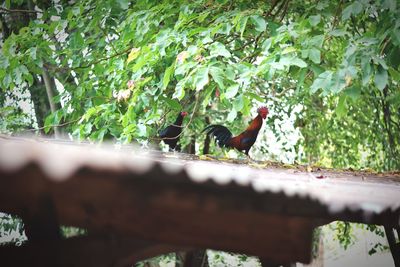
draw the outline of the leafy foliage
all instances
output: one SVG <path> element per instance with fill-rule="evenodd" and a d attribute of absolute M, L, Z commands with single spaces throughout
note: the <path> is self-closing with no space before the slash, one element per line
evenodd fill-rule
<path fill-rule="evenodd" d="M 336 236 L 335 237 L 339 242 L 344 249 L 347 249 L 350 245 L 354 244 L 354 235 L 352 234 L 352 230 L 353 230 L 350 223 L 349 222 L 345 222 L 337 221 L 335 225 Z"/>
<path fill-rule="evenodd" d="M 87 230 L 81 228 L 73 227 L 61 226 L 60 228 L 63 237 L 65 238 L 69 238 L 71 237 L 83 235 L 87 234 Z"/>
<path fill-rule="evenodd" d="M 400 43 L 398 7 L 394 1 L 357 1 L 350 3 L 331 1 L 278 1 L 273 5 L 259 1 L 252 3 L 244 1 L 170 1 L 166 2 L 142 1 L 135 3 L 124 1 L 104 1 L 90 0 L 70 5 L 62 2 L 53 5 L 37 4 L 42 11 L 29 17 L 29 23 L 16 26 L 2 44 L 0 82 L 4 93 L 15 88 L 26 90 L 40 82 L 44 68 L 63 86 L 55 100 L 63 106 L 44 120 L 47 132 L 55 125 L 65 122 L 64 131 L 70 133 L 76 138 L 101 141 L 112 138 L 121 142 L 143 142 L 153 138 L 171 115 L 181 109 L 189 110 L 193 118 L 183 137 L 183 145 L 188 144 L 190 136 L 197 136 L 207 116 L 214 121 L 227 120 L 234 132 L 241 130 L 257 105 L 268 103 L 277 114 L 267 122 L 271 128 L 275 121 L 290 114 L 294 107 L 300 105 L 302 110 L 297 116 L 297 126 L 303 134 L 296 147 L 299 162 L 317 163 L 334 167 L 371 167 L 377 170 L 399 168 L 399 117 L 400 101 L 399 82 L 400 76 L 398 55 Z M 22 1 L 9 7 L 24 8 L 26 4 Z M 273 127 L 274 132 L 278 137 L 281 132 Z"/>
<path fill-rule="evenodd" d="M 24 232 L 24 226 L 22 221 L 20 218 L 14 217 L 4 213 L 0 213 L 0 245 L 2 244 L 9 243 L 13 243 L 17 245 L 20 245 L 27 240 L 26 236 Z"/>

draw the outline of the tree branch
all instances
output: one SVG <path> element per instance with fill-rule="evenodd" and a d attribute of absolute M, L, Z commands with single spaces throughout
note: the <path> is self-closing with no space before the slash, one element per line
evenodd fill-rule
<path fill-rule="evenodd" d="M 54 84 L 51 79 L 47 70 L 45 69 L 43 69 L 43 71 L 42 75 L 45 85 L 47 95 L 50 106 L 51 112 L 54 113 L 56 112 L 56 108 L 57 109 L 53 99 L 54 98 L 54 94 L 53 92 L 54 88 Z M 58 138 L 60 137 L 60 132 L 58 128 L 54 127 L 54 129 L 55 137 Z"/>
<path fill-rule="evenodd" d="M 66 122 L 59 124 L 54 124 L 46 126 L 36 128 L 32 129 L 26 129 L 21 132 L 28 132 L 39 131 L 44 129 L 48 127 L 54 128 L 59 127 L 63 127 L 63 126 L 71 124 L 78 121 L 82 119 L 83 116 L 80 117 L 74 120 Z"/>
<path fill-rule="evenodd" d="M 103 61 L 108 60 L 121 55 L 125 54 L 131 50 L 130 46 L 129 48 L 126 49 L 122 51 L 107 57 L 102 58 L 91 62 L 92 63 L 86 64 L 88 65 L 80 66 L 71 68 L 69 69 L 75 70 L 77 69 L 88 68 Z"/>
<path fill-rule="evenodd" d="M 279 23 L 280 22 L 282 22 L 287 12 L 290 0 L 287 0 L 284 5 L 283 11 L 281 15 Z"/>
<path fill-rule="evenodd" d="M 267 17 L 271 15 L 273 10 L 274 10 L 276 6 L 279 2 L 279 0 L 274 0 L 274 1 L 271 6 L 271 7 L 267 12 L 265 15 Z"/>
<path fill-rule="evenodd" d="M 34 10 L 30 10 L 14 9 L 9 9 L 2 7 L 0 7 L 0 12 L 11 13 L 36 13 L 34 14 L 39 13 L 43 13 L 42 11 Z"/>
<path fill-rule="evenodd" d="M 107 32 L 101 27 L 100 23 L 99 22 L 99 27 L 103 33 L 105 37 L 109 42 L 110 46 L 111 46 L 115 54 L 119 54 L 118 53 L 112 41 L 108 36 Z"/>

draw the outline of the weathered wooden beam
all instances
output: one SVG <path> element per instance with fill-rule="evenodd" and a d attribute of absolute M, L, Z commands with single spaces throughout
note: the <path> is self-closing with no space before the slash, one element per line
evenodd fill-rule
<path fill-rule="evenodd" d="M 194 156 L 182 156 L 178 159 L 171 160 L 160 154 L 151 156 L 135 155 L 130 147 L 120 151 L 109 149 L 95 149 L 89 145 L 77 146 L 65 141 L 51 142 L 44 140 L 40 142 L 22 140 L 2 140 L 0 136 L 0 211 L 18 215 L 36 230 L 28 230 L 31 240 L 41 241 L 32 233 L 42 234 L 53 241 L 55 231 L 44 232 L 40 229 L 42 224 L 75 226 L 87 229 L 89 233 L 106 233 L 133 239 L 141 239 L 199 249 L 210 248 L 253 255 L 275 262 L 309 262 L 311 253 L 311 237 L 314 226 L 333 220 L 342 220 L 399 227 L 400 209 L 399 197 L 400 183 L 398 175 L 389 174 L 384 177 L 366 173 L 341 172 L 324 170 L 312 174 L 301 169 L 267 168 L 256 169 L 238 164 L 216 163 L 195 160 Z M 41 214 L 40 209 L 49 204 L 54 213 Z M 47 199 L 43 205 L 43 195 Z"/>
<path fill-rule="evenodd" d="M 57 214 L 58 221 L 64 225 L 80 227 L 96 233 L 112 233 L 123 236 L 155 241 L 180 246 L 188 246 L 201 249 L 207 248 L 229 251 L 270 258 L 279 262 L 290 262 L 294 261 L 309 262 L 311 254 L 311 240 L 314 222 L 309 218 L 270 214 L 264 214 L 247 206 L 265 205 L 261 198 L 260 202 L 246 203 L 252 192 L 239 192 L 234 188 L 225 188 L 223 198 L 220 191 L 213 186 L 195 186 L 189 183 L 178 183 L 172 180 L 159 182 L 155 187 L 151 177 L 132 179 L 119 172 L 79 170 L 72 179 L 57 183 L 45 180 L 36 166 L 30 166 L 18 175 L 18 179 L 10 175 L 3 176 L 3 188 L 20 188 L 19 192 L 9 192 L 0 188 L 0 210 L 22 216 L 22 212 L 35 202 L 46 192 L 50 192 Z M 19 182 L 25 186 L 15 185 Z M 1 201 L 4 197 L 7 201 Z"/>
<path fill-rule="evenodd" d="M 180 247 L 162 244 L 155 244 L 154 242 L 142 241 L 114 236 L 82 236 L 58 241 L 44 241 L 46 240 L 28 242 L 20 247 L 14 246 L 0 246 L 0 257 L 2 265 L 7 266 L 21 267 L 32 266 L 51 267 L 55 266 L 66 267 L 107 267 L 111 266 L 118 267 L 132 266 L 138 261 L 159 255 L 173 252 L 173 251 L 189 249 L 189 248 Z"/>

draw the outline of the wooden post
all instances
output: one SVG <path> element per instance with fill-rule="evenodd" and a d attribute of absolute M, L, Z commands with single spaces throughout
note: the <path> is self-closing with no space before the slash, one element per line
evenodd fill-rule
<path fill-rule="evenodd" d="M 207 134 L 204 142 L 203 153 L 203 155 L 208 154 L 209 154 L 210 140 L 210 136 L 208 135 Z M 211 122 L 209 117 L 205 117 L 206 126 L 207 125 L 211 124 L 209 123 Z"/>
<path fill-rule="evenodd" d="M 176 262 L 175 267 L 209 267 L 207 255 L 206 250 L 189 250 L 191 251 L 181 252 L 177 252 L 176 255 Z"/>
<path fill-rule="evenodd" d="M 389 245 L 392 256 L 396 267 L 400 267 L 400 244 L 396 243 L 396 240 L 393 227 L 388 226 L 384 226 L 385 232 Z"/>

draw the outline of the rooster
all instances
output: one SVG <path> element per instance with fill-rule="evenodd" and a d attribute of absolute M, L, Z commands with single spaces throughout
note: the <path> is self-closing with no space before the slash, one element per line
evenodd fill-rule
<path fill-rule="evenodd" d="M 164 142 L 164 143 L 169 145 L 170 150 L 175 150 L 177 143 L 179 139 L 179 135 L 181 134 L 182 130 L 182 124 L 184 117 L 188 115 L 188 113 L 183 111 L 178 114 L 178 116 L 174 122 L 175 123 L 168 126 L 162 130 L 160 131 L 159 136 Z"/>
<path fill-rule="evenodd" d="M 249 157 L 249 151 L 252 146 L 255 142 L 260 129 L 262 127 L 263 119 L 267 119 L 266 118 L 269 112 L 268 108 L 264 107 L 257 108 L 258 115 L 254 118 L 246 130 L 239 135 L 234 137 L 230 130 L 224 126 L 220 125 L 210 125 L 206 127 L 202 132 L 206 131 L 207 135 L 214 137 L 218 145 L 222 147 L 234 148 L 242 152 L 244 151 L 245 155 Z"/>

